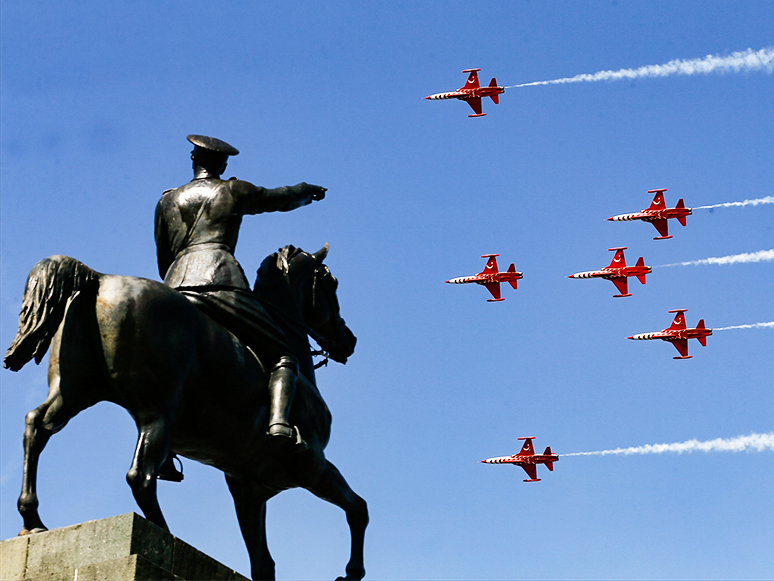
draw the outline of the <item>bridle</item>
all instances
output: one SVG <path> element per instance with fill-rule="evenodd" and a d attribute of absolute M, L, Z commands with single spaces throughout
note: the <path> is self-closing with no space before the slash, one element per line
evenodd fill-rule
<path fill-rule="evenodd" d="M 308 337 L 312 337 L 319 344 L 319 340 L 315 337 L 316 333 L 303 321 L 294 316 L 289 315 L 286 310 L 281 308 L 271 301 L 262 296 L 260 300 L 262 304 L 270 310 L 272 318 L 281 318 L 288 328 L 292 330 L 297 336 L 304 340 Z M 312 283 L 312 310 L 318 302 L 317 301 L 318 285 L 318 281 L 322 278 L 329 276 L 335 280 L 326 265 L 320 263 L 315 266 Z M 325 358 L 312 366 L 315 370 L 327 365 L 330 359 L 330 353 L 322 348 L 310 351 L 311 357 L 321 356 Z M 284 259 L 282 271 L 289 274 L 290 266 L 289 261 Z"/>

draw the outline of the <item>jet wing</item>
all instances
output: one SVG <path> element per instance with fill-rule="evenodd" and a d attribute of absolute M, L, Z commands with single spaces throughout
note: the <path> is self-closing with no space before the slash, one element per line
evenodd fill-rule
<path fill-rule="evenodd" d="M 688 339 L 677 339 L 672 341 L 671 341 L 682 357 L 688 357 Z"/>
<path fill-rule="evenodd" d="M 492 282 L 494 283 L 488 283 L 484 285 L 489 291 L 491 293 L 495 300 L 501 300 L 500 283 Z"/>
<path fill-rule="evenodd" d="M 683 314 L 686 311 L 682 310 L 675 310 L 669 312 L 675 312 L 677 313 L 675 317 L 671 326 L 667 330 L 681 330 L 686 328 L 685 318 Z"/>
<path fill-rule="evenodd" d="M 465 85 L 465 86 L 460 89 L 468 89 L 479 88 L 479 82 L 477 73 L 480 69 L 478 67 L 474 69 L 467 69 L 461 72 L 466 73 L 470 73 Z"/>
<path fill-rule="evenodd" d="M 622 295 L 628 295 L 628 282 L 626 277 L 615 277 L 610 279 L 614 284 L 621 294 Z"/>
<path fill-rule="evenodd" d="M 485 275 L 494 274 L 498 273 L 498 267 L 495 255 L 489 255 L 487 263 L 484 269 L 480 274 Z"/>
<path fill-rule="evenodd" d="M 654 193 L 655 195 L 653 201 L 648 209 L 653 210 L 661 210 L 666 208 L 663 192 L 667 191 L 667 189 L 657 189 L 655 190 L 648 190 L 648 193 Z"/>
<path fill-rule="evenodd" d="M 466 100 L 471 107 L 477 115 L 482 116 L 482 102 L 481 97 L 473 97 Z"/>
<path fill-rule="evenodd" d="M 665 219 L 658 219 L 656 220 L 652 220 L 651 222 L 658 231 L 661 236 L 666 237 L 668 236 L 668 221 Z"/>
<path fill-rule="evenodd" d="M 626 265 L 624 253 L 624 248 L 616 248 L 614 249 L 612 248 L 608 250 L 617 250 L 608 268 L 616 268 L 625 267 Z"/>
<path fill-rule="evenodd" d="M 536 465 L 532 464 L 519 464 L 524 470 L 531 480 L 537 480 L 537 469 Z"/>

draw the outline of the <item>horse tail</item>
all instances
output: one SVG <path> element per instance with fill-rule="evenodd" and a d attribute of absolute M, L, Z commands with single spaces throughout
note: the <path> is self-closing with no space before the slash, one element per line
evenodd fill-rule
<path fill-rule="evenodd" d="M 69 299 L 79 292 L 99 280 L 100 274 L 74 259 L 60 254 L 42 260 L 33 267 L 27 281 L 20 314 L 19 329 L 4 358 L 4 367 L 16 372 L 33 358 L 39 364 L 49 347 L 51 341 L 63 319 Z"/>

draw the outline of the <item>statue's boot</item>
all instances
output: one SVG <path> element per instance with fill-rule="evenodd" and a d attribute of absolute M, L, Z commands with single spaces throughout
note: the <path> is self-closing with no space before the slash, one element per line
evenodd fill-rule
<path fill-rule="evenodd" d="M 182 471 L 177 469 L 174 463 L 174 459 L 176 459 L 182 464 L 176 454 L 170 452 L 166 459 L 159 470 L 158 479 L 176 482 L 181 482 L 184 478 Z"/>
<path fill-rule="evenodd" d="M 272 445 L 281 450 L 288 450 L 295 446 L 305 446 L 298 429 L 289 423 L 289 415 L 295 392 L 298 373 L 298 365 L 294 357 L 284 355 L 273 368 L 269 378 L 268 388 L 270 399 L 270 412 L 268 432 Z"/>

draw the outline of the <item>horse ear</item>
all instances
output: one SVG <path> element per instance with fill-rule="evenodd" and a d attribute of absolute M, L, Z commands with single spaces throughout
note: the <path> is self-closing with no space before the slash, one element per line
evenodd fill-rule
<path fill-rule="evenodd" d="M 329 243 L 326 242 L 324 246 L 320 250 L 316 252 L 312 255 L 318 263 L 318 264 L 322 264 L 323 261 L 326 257 L 328 253 L 329 249 Z"/>

